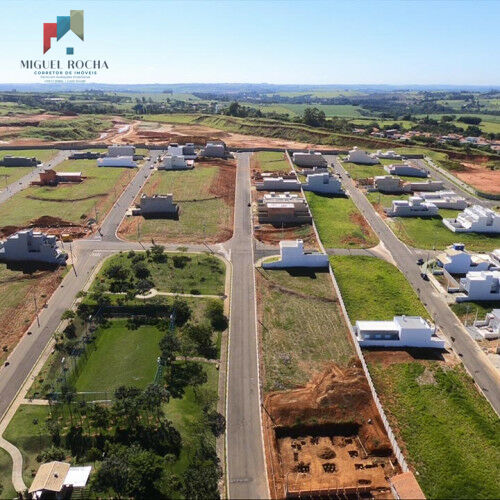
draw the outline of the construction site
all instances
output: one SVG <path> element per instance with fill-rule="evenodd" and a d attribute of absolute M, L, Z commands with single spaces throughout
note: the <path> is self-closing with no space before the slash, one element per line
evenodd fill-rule
<path fill-rule="evenodd" d="M 344 369 L 332 363 L 325 371 L 315 376 L 306 386 L 289 391 L 268 393 L 264 400 L 263 423 L 266 446 L 266 454 L 271 496 L 275 498 L 299 498 L 304 497 L 327 498 L 392 498 L 389 479 L 401 472 L 396 460 L 363 371 L 357 360 Z"/>

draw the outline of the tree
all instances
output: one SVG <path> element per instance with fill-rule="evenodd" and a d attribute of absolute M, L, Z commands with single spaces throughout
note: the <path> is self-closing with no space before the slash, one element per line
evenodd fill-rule
<path fill-rule="evenodd" d="M 456 120 L 459 122 L 460 122 L 471 125 L 478 125 L 480 124 L 482 120 L 480 117 L 470 116 L 461 116 Z"/>
<path fill-rule="evenodd" d="M 164 466 L 161 457 L 150 451 L 146 450 L 135 444 L 129 447 L 118 445 L 111 446 L 107 457 L 103 460 L 92 481 L 92 489 L 101 492 L 107 492 L 110 488 L 119 496 L 127 496 L 135 498 L 155 498 L 159 497 L 158 484 L 163 475 Z"/>
<path fill-rule="evenodd" d="M 208 424 L 213 434 L 218 437 L 224 433 L 226 426 L 226 421 L 223 415 L 216 411 L 211 411 L 207 416 Z"/>
<path fill-rule="evenodd" d="M 144 279 L 150 276 L 150 272 L 147 266 L 142 262 L 138 262 L 134 264 L 133 263 L 133 268 L 135 276 L 139 279 Z"/>
<path fill-rule="evenodd" d="M 184 495 L 188 498 L 196 500 L 199 499 L 219 499 L 218 483 L 221 473 L 220 468 L 211 460 L 207 460 L 197 459 L 190 465 L 183 475 Z"/>
<path fill-rule="evenodd" d="M 166 255 L 164 253 L 165 248 L 161 245 L 154 244 L 152 248 L 151 249 L 151 257 L 154 262 L 164 262 L 168 259 L 166 259 Z"/>
<path fill-rule="evenodd" d="M 186 363 L 172 364 L 171 367 L 170 376 L 167 381 L 167 387 L 172 397 L 177 398 L 181 398 L 184 394 L 186 386 L 196 386 L 204 384 L 207 382 L 207 374 L 200 363 L 192 362 L 184 362 Z"/>
<path fill-rule="evenodd" d="M 76 316 L 74 311 L 68 309 L 66 310 L 65 310 L 61 316 L 61 320 L 73 319 Z"/>
<path fill-rule="evenodd" d="M 304 110 L 302 118 L 303 123 L 310 126 L 315 127 L 323 126 L 325 123 L 326 117 L 324 112 L 315 107 L 311 108 L 308 107 Z"/>
<path fill-rule="evenodd" d="M 175 360 L 177 351 L 178 353 L 180 346 L 179 341 L 175 333 L 168 330 L 163 338 L 161 339 L 159 344 L 161 353 L 160 358 L 163 365 L 168 367 L 172 365 Z"/>
<path fill-rule="evenodd" d="M 108 278 L 113 279 L 120 281 L 123 281 L 127 279 L 129 275 L 129 270 L 123 265 L 118 263 L 110 265 L 106 270 L 105 274 Z"/>
<path fill-rule="evenodd" d="M 66 451 L 62 448 L 53 445 L 45 450 L 39 455 L 39 462 L 44 463 L 54 461 L 61 461 L 65 460 L 66 456 Z"/>
<path fill-rule="evenodd" d="M 211 325 L 215 330 L 222 331 L 227 328 L 227 319 L 224 314 L 224 309 L 222 301 L 218 300 L 210 300 L 207 306 L 206 311 L 206 315 L 209 320 Z"/>
<path fill-rule="evenodd" d="M 200 324 L 191 324 L 186 327 L 186 332 L 189 338 L 195 342 L 199 352 L 203 356 L 209 358 L 214 358 L 216 355 L 216 349 L 212 340 L 212 329 L 208 325 Z"/>
<path fill-rule="evenodd" d="M 475 125 L 471 125 L 470 127 L 469 125 L 465 131 L 465 135 L 473 137 L 478 137 L 482 135 L 482 131 L 479 127 Z"/>
<path fill-rule="evenodd" d="M 233 116 L 237 117 L 240 116 L 240 111 L 241 107 L 239 103 L 235 101 L 229 105 L 229 107 L 227 113 L 229 116 Z"/>

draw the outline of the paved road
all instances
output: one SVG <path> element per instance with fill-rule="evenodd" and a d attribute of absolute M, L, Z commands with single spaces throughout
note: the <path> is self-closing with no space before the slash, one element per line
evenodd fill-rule
<path fill-rule="evenodd" d="M 8 358 L 9 366 L 3 366 L 0 370 L 0 419 L 23 384 L 29 373 L 59 324 L 62 312 L 71 307 L 77 293 L 82 289 L 95 268 L 107 256 L 120 250 L 137 249 L 141 248 L 140 244 L 121 242 L 115 237 L 115 232 L 131 202 L 137 195 L 145 179 L 144 174 L 150 171 L 149 160 L 139 171 L 109 213 L 102 226 L 103 242 L 100 237 L 93 239 L 77 241 L 70 245 L 66 244 L 64 249 L 69 252 L 70 247 L 75 261 L 74 266 L 66 276 L 60 286 L 54 293 L 47 303 L 47 308 L 42 309 L 39 314 L 39 324 L 35 321 L 30 329 L 31 335 L 25 334 Z"/>
<path fill-rule="evenodd" d="M 227 400 L 227 464 L 229 497 L 251 499 L 269 497 L 261 428 L 260 401 L 258 372 L 257 335 L 255 319 L 255 300 L 253 254 L 253 243 L 251 221 L 251 209 L 247 205 L 250 200 L 250 167 L 248 154 L 237 154 L 238 164 L 236 186 L 234 235 L 229 244 L 233 271 L 232 282 Z"/>
<path fill-rule="evenodd" d="M 435 323 L 440 329 L 461 358 L 464 364 L 495 410 L 500 415 L 500 375 L 491 365 L 486 356 L 481 350 L 452 312 L 442 295 L 437 292 L 430 283 L 422 280 L 420 276 L 420 269 L 416 263 L 418 253 L 409 248 L 396 237 L 379 215 L 364 195 L 354 184 L 353 180 L 347 177 L 346 172 L 338 161 L 336 157 L 329 157 L 329 161 L 334 161 L 335 171 L 342 174 L 343 183 L 352 199 L 391 254 L 398 267 L 404 274 L 427 308 Z"/>
<path fill-rule="evenodd" d="M 478 204 L 492 208 L 498 205 L 498 201 L 489 200 L 475 196 L 465 189 L 460 186 L 461 182 L 457 177 L 456 182 L 452 182 L 448 177 L 432 166 L 429 163 L 422 159 L 412 160 L 420 166 L 420 167 L 430 171 L 432 176 L 436 179 L 442 181 L 446 190 L 451 190 L 464 197 L 470 204 Z"/>
<path fill-rule="evenodd" d="M 59 151 L 52 159 L 41 166 L 34 168 L 26 175 L 17 181 L 6 186 L 6 188 L 0 191 L 0 204 L 6 201 L 17 193 L 27 188 L 33 180 L 39 180 L 39 173 L 44 171 L 46 169 L 54 167 L 66 159 L 71 152 L 68 149 L 63 151 Z"/>

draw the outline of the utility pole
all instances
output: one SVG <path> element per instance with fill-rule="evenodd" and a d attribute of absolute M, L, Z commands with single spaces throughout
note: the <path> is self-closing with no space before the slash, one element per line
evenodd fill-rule
<path fill-rule="evenodd" d="M 40 323 L 38 313 L 37 301 L 36 300 L 35 290 L 33 288 L 33 296 L 35 311 L 37 322 L 38 327 L 40 327 Z"/>
<path fill-rule="evenodd" d="M 72 248 L 72 244 L 70 241 L 70 249 L 71 259 L 75 276 L 77 276 L 76 265 L 75 265 L 73 253 Z"/>

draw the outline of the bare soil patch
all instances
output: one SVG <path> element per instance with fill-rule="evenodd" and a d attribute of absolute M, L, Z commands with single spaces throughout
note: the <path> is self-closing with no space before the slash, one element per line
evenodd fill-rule
<path fill-rule="evenodd" d="M 36 297 L 38 309 L 42 308 L 63 279 L 63 269 L 60 268 L 52 271 L 42 271 L 36 272 L 30 275 L 19 273 L 19 280 L 11 281 L 5 290 L 7 293 L 10 285 L 15 285 L 15 281 L 19 281 L 28 279 L 31 282 L 28 287 L 22 288 L 23 297 L 16 307 L 6 308 L 0 316 L 0 344 L 2 348 L 0 352 L 0 361 L 3 361 L 17 344 L 35 317 L 35 309 L 33 297 Z"/>
<path fill-rule="evenodd" d="M 62 233 L 71 233 L 75 238 L 82 237 L 90 233 L 90 229 L 82 225 L 76 225 L 73 223 L 56 217 L 48 216 L 43 216 L 36 219 L 31 220 L 28 225 L 22 227 L 20 226 L 8 226 L 0 227 L 0 237 L 5 238 L 14 233 L 22 229 L 30 228 L 36 230 L 41 230 L 46 234 L 61 236 Z"/>
<path fill-rule="evenodd" d="M 333 364 L 316 376 L 304 387 L 289 391 L 269 393 L 265 396 L 264 428 L 266 443 L 266 450 L 271 497 L 284 499 L 286 491 L 290 495 L 334 496 L 341 492 L 345 495 L 361 493 L 390 498 L 388 478 L 398 473 L 399 468 L 393 455 L 391 446 L 371 395 L 369 387 L 358 361 L 343 369 Z"/>
<path fill-rule="evenodd" d="M 495 194 L 500 194 L 500 170 L 491 170 L 480 164 L 476 163 L 468 163 L 461 163 L 465 167 L 464 171 L 454 173 L 458 178 L 480 191 Z"/>

